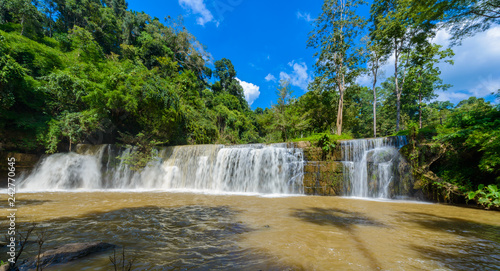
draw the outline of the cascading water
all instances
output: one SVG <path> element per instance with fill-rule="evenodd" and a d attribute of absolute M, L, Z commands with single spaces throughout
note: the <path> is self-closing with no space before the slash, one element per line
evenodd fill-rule
<path fill-rule="evenodd" d="M 302 149 L 288 148 L 286 144 L 276 144 L 270 145 L 254 144 L 233 146 L 213 145 L 179 146 L 160 149 L 157 156 L 142 170 L 134 172 L 126 161 L 132 150 L 128 149 L 119 149 L 112 145 L 78 145 L 76 153 L 65 153 L 55 154 L 44 158 L 28 177 L 21 180 L 20 191 L 71 190 L 117 189 L 178 190 L 192 190 L 218 192 L 240 192 L 282 194 L 295 194 L 304 192 L 302 181 L 304 163 Z"/>
<path fill-rule="evenodd" d="M 399 149 L 408 143 L 405 136 L 370 139 L 349 140 L 341 143 L 342 152 L 342 161 L 344 169 L 344 194 L 349 196 L 371 198 L 389 198 L 407 195 L 411 185 L 411 177 L 403 157 L 399 153 Z"/>

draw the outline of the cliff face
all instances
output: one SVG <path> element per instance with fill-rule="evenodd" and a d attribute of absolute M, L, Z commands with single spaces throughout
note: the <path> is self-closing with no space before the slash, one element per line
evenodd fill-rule
<path fill-rule="evenodd" d="M 344 190 L 344 184 L 343 165 L 340 161 L 342 156 L 340 145 L 328 152 L 324 152 L 321 147 L 313 146 L 309 141 L 303 141 L 301 142 L 293 143 L 293 147 L 299 148 L 303 149 L 305 162 L 304 171 L 304 193 L 308 195 L 313 195 L 336 196 L 341 195 Z"/>
<path fill-rule="evenodd" d="M 14 178 L 16 181 L 20 174 L 30 171 L 34 167 L 41 157 L 40 155 L 8 152 L 0 152 L 0 187 L 7 187 L 8 183 L 9 164 L 9 158 L 15 158 L 15 165 L 14 163 L 15 170 L 15 174 Z"/>

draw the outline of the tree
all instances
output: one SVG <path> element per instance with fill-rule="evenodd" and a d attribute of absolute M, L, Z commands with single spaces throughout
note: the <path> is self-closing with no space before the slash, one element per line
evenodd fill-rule
<path fill-rule="evenodd" d="M 403 56 L 409 58 L 409 65 L 408 72 L 409 86 L 406 88 L 409 95 L 417 96 L 418 101 L 419 123 L 419 128 L 422 129 L 422 108 L 426 105 L 422 103 L 424 99 L 429 100 L 435 96 L 435 90 L 440 89 L 446 90 L 451 85 L 443 84 L 441 78 L 439 77 L 440 73 L 439 67 L 434 66 L 444 59 L 448 63 L 453 64 L 453 61 L 445 58 L 453 57 L 454 53 L 451 49 L 441 50 L 439 49 L 443 46 L 428 43 L 427 46 L 421 46 L 413 50 L 408 56 Z"/>
<path fill-rule="evenodd" d="M 62 137 L 68 139 L 69 143 L 69 151 L 72 151 L 72 145 L 80 142 L 92 133 L 100 129 L 101 129 L 101 120 L 99 115 L 94 111 L 86 111 L 71 113 L 64 111 L 58 119 L 54 119 L 49 122 L 49 131 L 46 136 L 45 140 L 48 146 L 47 153 L 53 153 L 57 150 L 57 146 Z"/>
<path fill-rule="evenodd" d="M 45 20 L 47 25 L 48 31 L 48 36 L 52 38 L 54 30 L 55 25 L 55 21 L 59 13 L 57 10 L 57 5 L 55 1 L 51 0 L 43 0 L 41 1 L 42 7 L 42 11 L 45 15 Z"/>
<path fill-rule="evenodd" d="M 41 17 L 39 12 L 36 6 L 32 4 L 32 1 L 28 0 L 0 0 L 0 9 L 2 9 L 1 13 L 7 14 L 13 19 L 12 22 L 19 23 L 21 26 L 21 35 L 24 35 L 27 25 L 32 26 L 38 23 L 38 19 Z M 5 18 L 2 19 L 5 20 Z"/>
<path fill-rule="evenodd" d="M 461 40 L 474 35 L 479 32 L 485 31 L 493 25 L 497 25 L 500 24 L 500 0 L 421 0 L 420 2 L 425 6 L 429 7 L 429 11 L 433 10 L 435 15 L 434 17 L 437 21 L 444 22 L 443 27 L 449 29 L 452 35 L 451 40 L 453 45 L 460 44 Z"/>
<path fill-rule="evenodd" d="M 281 132 L 281 136 L 284 142 L 288 141 L 287 140 L 287 131 L 290 125 L 289 118 L 287 112 L 287 108 L 290 104 L 292 97 L 293 92 L 290 87 L 290 82 L 285 80 L 281 80 L 280 85 L 277 89 L 276 93 L 278 97 L 277 104 L 275 106 L 276 114 L 275 125 L 276 129 Z"/>
<path fill-rule="evenodd" d="M 409 52 L 412 48 L 417 47 L 431 37 L 435 35 L 435 25 L 427 19 L 433 15 L 427 12 L 428 7 L 424 6 L 417 2 L 408 0 L 377 0 L 372 4 L 371 11 L 371 20 L 373 24 L 370 35 L 372 40 L 383 45 L 390 49 L 395 58 L 394 67 L 395 89 L 397 101 L 396 102 L 396 131 L 400 130 L 401 108 L 401 98 L 406 76 L 407 61 L 402 65 L 399 63 L 401 55 Z"/>
<path fill-rule="evenodd" d="M 373 135 L 376 139 L 377 135 L 377 91 L 376 89 L 377 79 L 380 67 L 386 62 L 388 58 L 388 54 L 385 47 L 381 44 L 374 41 L 369 41 L 367 48 L 368 50 L 368 67 L 369 73 L 373 78 L 373 84 L 372 88 L 373 96 Z"/>
<path fill-rule="evenodd" d="M 314 55 L 319 56 L 315 66 L 316 73 L 318 78 L 315 82 L 320 82 L 319 88 L 335 85 L 339 93 L 338 110 L 337 116 L 336 131 L 339 136 L 342 132 L 342 128 L 344 97 L 346 86 L 353 82 L 362 70 L 361 65 L 363 61 L 362 48 L 358 45 L 361 34 L 366 23 L 363 17 L 356 14 L 356 8 L 365 3 L 363 0 L 325 0 L 322 9 L 322 13 L 315 22 L 315 30 L 310 33 L 308 43 L 308 47 L 312 47 L 321 50 Z"/>
<path fill-rule="evenodd" d="M 11 57 L 5 47 L 5 38 L 2 36 L 0 36 L 0 113 L 4 110 L 9 109 L 15 103 L 15 99 L 16 89 L 21 88 L 23 79 L 26 75 L 27 69 L 24 68 Z"/>
<path fill-rule="evenodd" d="M 216 77 L 220 79 L 220 83 L 223 91 L 228 91 L 229 86 L 236 76 L 236 72 L 233 65 L 231 61 L 225 58 L 224 58 L 220 60 L 219 60 L 214 63 L 215 67 L 215 71 L 214 73 Z"/>
<path fill-rule="evenodd" d="M 433 109 L 438 111 L 437 118 L 439 118 L 439 125 L 443 125 L 443 121 L 449 113 L 450 113 L 454 106 L 454 104 L 448 101 L 443 102 L 439 101 L 436 101 L 429 104 L 429 108 Z"/>
<path fill-rule="evenodd" d="M 217 79 L 218 77 L 220 81 L 216 82 L 213 87 L 214 92 L 218 93 L 222 91 L 226 92 L 234 96 L 239 100 L 243 110 L 249 110 L 249 106 L 245 99 L 243 89 L 239 82 L 236 78 L 236 72 L 234 67 L 232 63 L 229 59 L 224 58 L 215 62 L 215 69 L 214 74 Z"/>

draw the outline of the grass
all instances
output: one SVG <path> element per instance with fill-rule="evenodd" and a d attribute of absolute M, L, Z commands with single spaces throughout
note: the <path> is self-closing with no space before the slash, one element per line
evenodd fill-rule
<path fill-rule="evenodd" d="M 353 139 L 352 135 L 348 134 L 337 135 L 333 135 L 329 133 L 315 133 L 313 134 L 312 134 L 307 137 L 301 138 L 297 138 L 290 140 L 290 142 L 309 141 L 314 144 L 318 142 L 320 138 L 324 136 L 324 135 L 328 135 L 332 141 L 333 140 L 337 141 L 340 140 L 348 140 Z"/>

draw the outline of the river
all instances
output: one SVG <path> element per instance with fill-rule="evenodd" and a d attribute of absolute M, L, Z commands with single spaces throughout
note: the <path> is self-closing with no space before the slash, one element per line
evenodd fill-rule
<path fill-rule="evenodd" d="M 124 247 L 127 259 L 135 259 L 132 270 L 189 270 L 193 269 L 252 270 L 498 270 L 500 266 L 500 213 L 491 211 L 436 204 L 409 201 L 371 200 L 337 197 L 244 195 L 240 194 L 214 194 L 175 192 L 114 192 L 96 191 L 92 192 L 45 192 L 17 194 L 17 212 L 18 222 L 37 222 L 39 229 L 46 229 L 49 234 L 44 248 L 48 248 L 72 242 L 102 241 Z M 112 250 L 68 264 L 54 266 L 45 270 L 109 270 L 113 268 L 108 257 L 113 254 Z M 33 255 L 36 248 L 33 244 L 25 256 Z M 7 198 L 3 192 L 0 201 L 7 202 Z M 2 209 L 2 216 L 7 216 L 7 209 Z M 3 219 L 1 228 L 7 229 Z"/>

